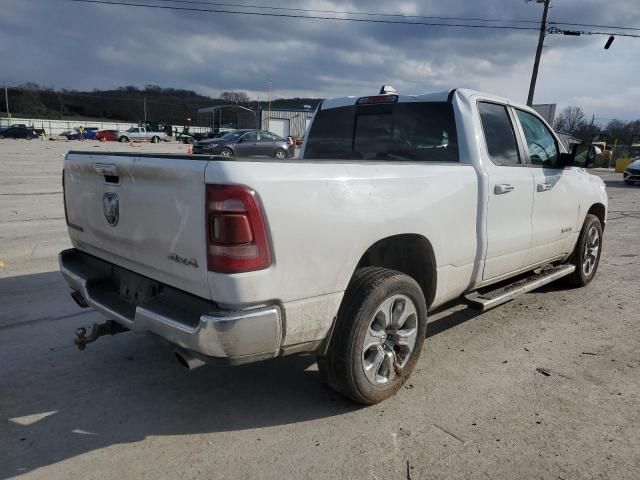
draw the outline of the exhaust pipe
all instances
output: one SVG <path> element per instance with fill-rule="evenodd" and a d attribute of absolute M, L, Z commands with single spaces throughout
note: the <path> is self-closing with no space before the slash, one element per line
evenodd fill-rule
<path fill-rule="evenodd" d="M 179 363 L 187 369 L 192 370 L 205 365 L 205 362 L 199 358 L 198 358 L 183 350 L 175 350 L 174 353 Z"/>

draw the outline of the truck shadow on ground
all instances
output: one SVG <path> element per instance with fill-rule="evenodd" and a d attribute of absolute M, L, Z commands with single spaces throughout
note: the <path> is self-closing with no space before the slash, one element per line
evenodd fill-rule
<path fill-rule="evenodd" d="M 189 437 L 189 442 L 222 441 L 220 436 L 203 438 L 196 435 L 255 429 L 256 439 L 268 433 L 259 431 L 268 427 L 291 424 L 346 414 L 361 408 L 325 387 L 320 380 L 313 356 L 293 356 L 234 368 L 202 367 L 189 372 L 177 362 L 170 348 L 146 336 L 129 332 L 100 339 L 81 353 L 72 345 L 73 331 L 80 326 L 103 320 L 97 313 L 85 313 L 73 305 L 59 272 L 45 273 L 0 279 L 0 368 L 0 415 L 4 424 L 0 430 L 0 478 L 7 478 L 109 446 L 137 442 L 156 436 Z M 40 303 L 44 285 L 48 291 L 42 305 L 34 309 L 34 302 Z"/>
<path fill-rule="evenodd" d="M 607 188 L 612 188 L 631 189 L 635 189 L 640 190 L 640 184 L 635 184 L 629 185 L 625 183 L 622 179 L 617 179 L 615 180 L 606 180 L 604 181 Z"/>
<path fill-rule="evenodd" d="M 24 320 L 0 328 L 0 383 L 1 387 L 0 412 L 6 428 L 0 429 L 0 478 L 7 478 L 113 445 L 139 442 L 149 437 L 166 436 L 177 437 L 172 441 L 181 442 L 180 436 L 189 436 L 189 445 L 205 445 L 210 441 L 224 441 L 223 437 L 209 434 L 254 429 L 256 440 L 269 433 L 260 429 L 349 414 L 364 408 L 349 401 L 322 384 L 312 356 L 292 356 L 255 364 L 225 368 L 205 366 L 189 372 L 178 363 L 167 346 L 143 335 L 128 333 L 102 338 L 80 353 L 72 344 L 72 333 L 76 327 L 103 320 L 97 313 L 82 313 L 70 303 L 58 317 L 33 318 L 33 306 L 26 306 L 25 294 L 35 300 L 39 287 L 47 285 L 51 302 L 70 302 L 67 289 L 58 272 L 0 279 L 0 300 L 14 302 L 11 306 L 13 312 L 25 311 Z M 429 324 L 428 337 L 434 336 L 480 315 L 476 310 L 468 309 L 447 314 Z M 19 289 L 22 294 L 12 300 L 11 292 Z"/>

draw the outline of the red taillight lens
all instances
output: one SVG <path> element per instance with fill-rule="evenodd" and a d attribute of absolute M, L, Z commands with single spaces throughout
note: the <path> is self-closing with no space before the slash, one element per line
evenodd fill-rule
<path fill-rule="evenodd" d="M 207 257 L 208 261 L 208 270 L 223 273 L 236 273 L 259 270 L 267 268 L 271 265 L 272 259 L 263 212 L 258 198 L 255 192 L 247 187 L 234 185 L 206 185 L 206 194 Z"/>

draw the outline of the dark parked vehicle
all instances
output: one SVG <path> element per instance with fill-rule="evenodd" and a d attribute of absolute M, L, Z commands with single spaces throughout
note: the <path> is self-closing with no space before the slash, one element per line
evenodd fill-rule
<path fill-rule="evenodd" d="M 98 127 L 85 127 L 82 134 L 82 139 L 91 140 L 95 139 L 99 129 Z M 79 128 L 72 132 L 64 134 L 68 140 L 79 140 L 81 136 Z"/>
<path fill-rule="evenodd" d="M 38 134 L 33 127 L 28 127 L 24 125 L 12 125 L 12 126 L 0 129 L 0 138 L 7 138 L 20 139 L 18 138 L 28 139 L 37 138 Z"/>
<path fill-rule="evenodd" d="M 640 157 L 637 158 L 624 169 L 623 176 L 624 182 L 629 185 L 634 185 L 632 184 L 640 183 Z"/>
<path fill-rule="evenodd" d="M 293 157 L 295 152 L 295 147 L 285 139 L 266 131 L 256 130 L 238 130 L 227 133 L 219 138 L 208 139 L 197 142 L 193 147 L 193 154 L 199 154 L 246 157 L 249 156 L 266 156 L 278 159 L 283 159 Z"/>

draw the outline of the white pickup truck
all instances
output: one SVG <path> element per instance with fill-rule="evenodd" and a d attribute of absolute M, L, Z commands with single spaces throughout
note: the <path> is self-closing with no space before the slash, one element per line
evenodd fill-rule
<path fill-rule="evenodd" d="M 447 92 L 415 96 L 387 94 L 326 100 L 317 109 L 299 159 L 248 159 L 207 156 L 154 155 L 69 152 L 64 163 L 63 182 L 67 223 L 74 248 L 60 253 L 60 268 L 78 304 L 104 313 L 111 320 L 77 332 L 76 342 L 81 348 L 101 335 L 128 330 L 150 333 L 170 342 L 180 362 L 191 368 L 207 363 L 237 364 L 296 353 L 316 354 L 323 378 L 333 387 L 359 403 L 375 404 L 396 392 L 414 369 L 425 338 L 428 311 L 458 297 L 483 310 L 562 277 L 579 287 L 592 281 L 599 263 L 608 202 L 603 182 L 583 169 L 593 162 L 593 147 L 580 146 L 572 153 L 563 152 L 553 131 L 532 109 L 492 95 L 457 88 Z"/>
<path fill-rule="evenodd" d="M 119 141 L 123 143 L 132 142 L 142 142 L 147 141 L 153 143 L 157 143 L 166 140 L 167 135 L 163 132 L 153 131 L 149 131 L 144 127 L 131 127 L 129 129 L 117 132 L 117 137 Z"/>

